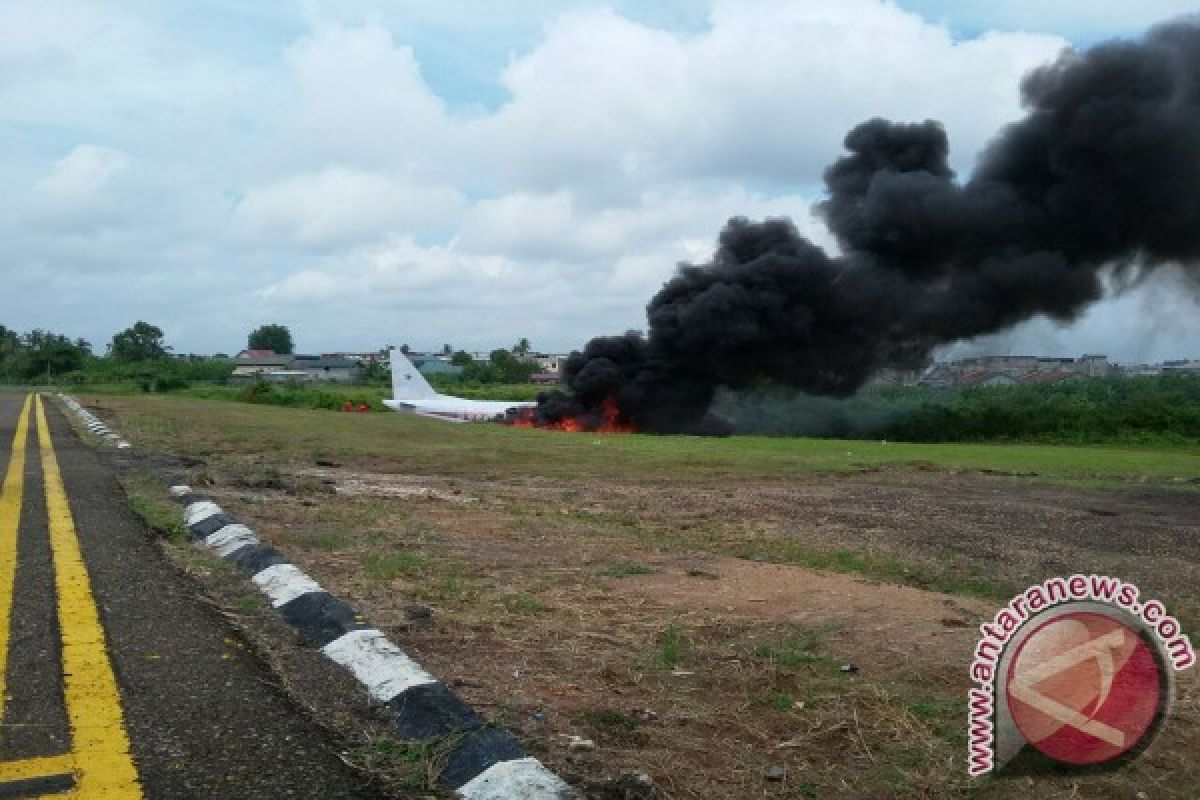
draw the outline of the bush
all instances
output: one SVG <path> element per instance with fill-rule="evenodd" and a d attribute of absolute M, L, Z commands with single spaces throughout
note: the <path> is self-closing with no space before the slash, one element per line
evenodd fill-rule
<path fill-rule="evenodd" d="M 163 393 L 186 388 L 190 385 L 188 381 L 177 375 L 163 375 L 157 376 L 153 379 L 152 388 L 155 393 Z"/>
<path fill-rule="evenodd" d="M 340 411 L 347 402 L 356 408 L 364 404 L 372 411 L 388 410 L 383 404 L 378 390 L 374 391 L 366 388 L 316 387 L 282 384 L 270 384 L 260 381 L 241 387 L 234 396 L 235 401 L 297 408 Z"/>
<path fill-rule="evenodd" d="M 739 432 L 772 435 L 805 435 L 838 438 L 885 439 L 924 442 L 991 441 L 1027 441 L 1080 444 L 1095 443 L 1164 444 L 1200 442 L 1200 376 L 1166 375 L 1150 377 L 1077 379 L 1049 385 L 1035 384 L 943 391 L 914 387 L 891 387 L 867 390 L 847 399 L 815 397 L 776 387 L 763 387 L 741 392 L 721 392 L 713 410 L 734 422 Z"/>
<path fill-rule="evenodd" d="M 257 381 L 247 385 L 238 391 L 235 397 L 238 402 L 255 403 L 272 403 L 271 396 L 274 390 L 270 385 L 262 381 Z"/>

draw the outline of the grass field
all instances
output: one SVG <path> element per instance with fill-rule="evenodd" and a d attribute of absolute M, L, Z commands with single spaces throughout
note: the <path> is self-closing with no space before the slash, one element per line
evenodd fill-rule
<path fill-rule="evenodd" d="M 1183 487 L 1200 485 L 1200 447 L 1145 448 L 1141 447 L 980 444 L 919 444 L 864 441 L 746 437 L 721 439 L 690 437 L 571 435 L 490 425 L 452 425 L 398 414 L 334 415 L 318 411 L 290 410 L 239 404 L 214 411 L 211 401 L 163 396 L 97 396 L 89 402 L 119 412 L 127 435 L 195 454 L 235 440 L 245 452 L 270 452 L 299 461 L 323 455 L 365 465 L 384 460 L 404 470 L 430 470 L 441 474 L 487 476 L 503 470 L 520 475 L 552 478 L 597 475 L 644 478 L 781 477 L 798 473 L 851 472 L 881 467 L 918 470 L 930 467 L 953 470 L 989 470 L 1055 481 L 1166 483 Z"/>
<path fill-rule="evenodd" d="M 619 769 L 648 772 L 671 798 L 954 797 L 1190 797 L 1200 778 L 1200 699 L 1193 674 L 1182 675 L 1172 724 L 1147 757 L 1113 774 L 967 781 L 964 770 L 966 669 L 977 626 L 1013 591 L 1058 573 L 1092 570 L 1133 580 L 1166 603 L 1188 629 L 1200 619 L 1200 453 L 1189 448 L 930 445 L 747 437 L 724 439 L 548 433 L 483 425 L 453 425 L 395 414 L 336 414 L 163 396 L 80 397 L 133 441 L 136 453 L 168 452 L 187 457 L 192 481 L 380 626 L 490 717 L 514 729 L 541 759 L 579 785 L 592 785 Z M 432 607 L 437 623 L 430 629 L 411 626 L 403 609 L 414 601 Z M 154 528 L 174 534 L 147 510 L 153 486 L 143 479 L 131 492 Z M 596 750 L 578 752 L 565 745 L 569 735 L 591 738 Z M 237 614 L 271 613 L 242 607 L 245 598 L 229 601 Z"/>

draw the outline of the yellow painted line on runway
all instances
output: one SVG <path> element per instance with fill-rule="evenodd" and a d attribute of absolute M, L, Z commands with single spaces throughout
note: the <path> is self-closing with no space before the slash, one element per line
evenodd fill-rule
<path fill-rule="evenodd" d="M 11 612 L 13 600 L 15 574 L 18 554 L 17 549 L 18 533 L 23 500 L 25 459 L 29 415 L 32 395 L 27 395 L 19 417 L 12 443 L 11 455 L 0 493 L 0 724 L 3 720 L 7 688 L 6 681 Z"/>
<path fill-rule="evenodd" d="M 8 782 L 47 777 L 67 773 L 74 773 L 76 766 L 76 758 L 74 754 L 69 753 L 55 756 L 39 757 L 0 763 L 0 784 Z"/>
<path fill-rule="evenodd" d="M 133 800 L 142 796 L 131 754 L 116 682 L 107 651 L 104 631 L 101 624 L 42 404 L 40 396 L 35 403 L 38 436 L 43 472 L 49 531 L 58 601 L 64 680 L 64 695 L 76 767 L 75 796 L 110 800 Z"/>

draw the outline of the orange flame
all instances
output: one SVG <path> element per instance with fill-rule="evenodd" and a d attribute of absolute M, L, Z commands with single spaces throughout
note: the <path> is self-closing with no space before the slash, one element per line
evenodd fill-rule
<path fill-rule="evenodd" d="M 605 398 L 601 405 L 598 425 L 593 415 L 581 415 L 562 418 L 553 422 L 538 424 L 533 409 L 523 409 L 521 413 L 505 423 L 511 427 L 524 428 L 537 428 L 554 431 L 604 433 L 636 433 L 636 426 L 620 420 L 620 409 L 614 397 Z"/>

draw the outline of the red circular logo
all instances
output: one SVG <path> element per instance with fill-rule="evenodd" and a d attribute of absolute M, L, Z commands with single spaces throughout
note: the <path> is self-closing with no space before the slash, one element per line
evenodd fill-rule
<path fill-rule="evenodd" d="M 1154 731 L 1165 701 L 1162 668 L 1150 645 L 1135 631 L 1118 619 L 1097 612 L 1077 612 L 1060 615 L 1039 626 L 1022 642 L 1009 666 L 1006 687 L 1012 719 L 1026 740 L 1045 755 L 1070 764 L 1091 765 L 1113 760 L 1133 750 Z"/>

